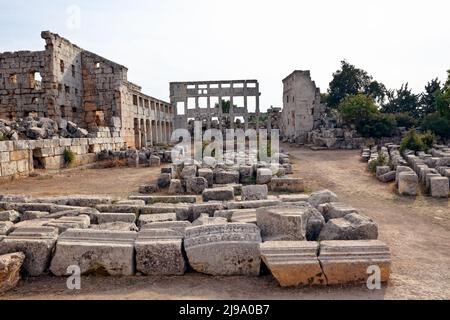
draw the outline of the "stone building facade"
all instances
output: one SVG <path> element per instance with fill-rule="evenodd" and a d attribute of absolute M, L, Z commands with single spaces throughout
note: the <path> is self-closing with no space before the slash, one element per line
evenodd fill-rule
<path fill-rule="evenodd" d="M 307 134 L 316 128 L 325 110 L 325 106 L 321 105 L 320 89 L 316 87 L 315 82 L 311 80 L 310 71 L 304 71 L 296 70 L 283 80 L 283 108 L 281 116 L 281 131 L 282 135 L 286 140 L 300 142 L 306 142 Z"/>
<path fill-rule="evenodd" d="M 88 51 L 82 49 L 56 34 L 47 31 L 40 34 L 45 41 L 45 50 L 33 52 L 25 51 L 0 53 L 0 118 L 12 120 L 29 116 L 47 117 L 56 121 L 63 128 L 66 121 L 71 121 L 84 128 L 88 129 L 93 137 L 122 138 L 128 147 L 139 148 L 157 143 L 167 143 L 172 129 L 175 111 L 171 104 L 141 93 L 141 88 L 127 80 L 127 68 Z"/>
<path fill-rule="evenodd" d="M 216 127 L 221 130 L 231 128 L 241 127 L 244 129 L 251 127 L 259 127 L 259 118 L 260 112 L 259 99 L 260 95 L 259 88 L 259 84 L 257 80 L 234 80 L 226 81 L 223 80 L 219 81 L 181 82 L 174 82 L 170 83 L 170 102 L 177 109 L 176 113 L 175 124 L 175 128 L 188 128 L 189 123 L 195 120 L 203 121 L 205 129 Z"/>

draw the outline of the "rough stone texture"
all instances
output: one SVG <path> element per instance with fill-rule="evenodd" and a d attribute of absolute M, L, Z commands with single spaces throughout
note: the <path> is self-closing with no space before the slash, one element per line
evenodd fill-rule
<path fill-rule="evenodd" d="M 90 229 L 101 230 L 122 231 L 138 231 L 138 228 L 135 223 L 117 222 L 111 222 L 109 223 L 105 223 L 97 225 L 90 225 Z"/>
<path fill-rule="evenodd" d="M 91 273 L 106 273 L 113 276 L 129 276 L 133 275 L 135 271 L 134 262 L 134 244 L 137 234 L 136 232 L 115 231 L 103 230 L 81 230 L 71 229 L 60 235 L 54 256 L 51 262 L 50 271 L 57 276 L 66 276 L 67 268 L 72 265 L 76 265 L 80 267 L 82 274 Z"/>
<path fill-rule="evenodd" d="M 166 188 L 170 186 L 171 178 L 172 180 L 171 174 L 165 173 L 164 173 L 160 175 L 157 181 L 157 183 L 158 187 L 162 189 Z"/>
<path fill-rule="evenodd" d="M 239 167 L 240 181 L 240 183 L 245 184 L 252 184 L 256 182 L 254 167 L 249 165 L 247 166 L 242 165 L 242 166 Z"/>
<path fill-rule="evenodd" d="M 234 200 L 235 195 L 234 194 L 234 189 L 230 187 L 224 187 L 222 188 L 205 189 L 202 194 L 203 200 L 204 201 L 206 202 L 211 201 L 227 201 Z"/>
<path fill-rule="evenodd" d="M 257 224 L 261 231 L 261 235 L 264 241 L 287 240 L 295 241 L 296 240 L 316 240 L 324 224 L 324 220 L 321 214 L 317 210 L 307 203 L 306 202 L 302 205 L 282 205 L 274 207 L 260 208 L 256 211 Z"/>
<path fill-rule="evenodd" d="M 190 206 L 190 211 L 188 219 L 190 221 L 194 221 L 199 218 L 201 214 L 207 214 L 212 217 L 217 210 L 222 210 L 223 206 L 222 202 L 214 201 L 212 202 L 195 204 Z"/>
<path fill-rule="evenodd" d="M 0 221 L 9 221 L 14 223 L 19 221 L 21 216 L 20 213 L 14 210 L 8 210 L 6 211 L 0 211 Z"/>
<path fill-rule="evenodd" d="M 0 247 L 0 254 L 4 254 L 18 252 L 23 252 L 26 256 L 23 266 L 25 271 L 31 276 L 38 276 L 44 273 L 48 266 L 54 246 L 56 242 L 58 234 L 56 228 L 48 227 L 28 228 L 24 227 L 22 228 L 17 228 L 2 241 Z"/>
<path fill-rule="evenodd" d="M 214 182 L 217 184 L 239 184 L 239 172 L 237 171 L 216 171 L 214 175 Z"/>
<path fill-rule="evenodd" d="M 186 232 L 184 244 L 189 263 L 193 269 L 199 272 L 216 276 L 240 275 L 255 276 L 259 275 L 260 267 L 260 256 L 259 245 L 261 241 L 259 228 L 254 225 L 250 224 L 230 224 L 208 225 L 188 228 Z"/>
<path fill-rule="evenodd" d="M 176 195 L 183 194 L 184 192 L 184 191 L 181 180 L 177 179 L 171 179 L 168 193 L 171 195 Z"/>
<path fill-rule="evenodd" d="M 149 159 L 149 163 L 150 167 L 159 167 L 161 165 L 161 161 L 160 157 L 152 155 L 151 155 Z"/>
<path fill-rule="evenodd" d="M 20 279 L 20 270 L 25 259 L 25 255 L 21 252 L 18 252 L 0 256 L 0 294 L 12 289 L 16 286 Z"/>
<path fill-rule="evenodd" d="M 269 200 L 263 200 L 241 201 L 229 201 L 224 203 L 224 208 L 227 209 L 253 209 L 263 207 L 267 207 L 276 206 L 282 204 L 281 200 L 276 199 L 272 200 L 268 199 Z"/>
<path fill-rule="evenodd" d="M 414 172 L 410 172 L 404 171 L 406 172 L 400 172 L 398 176 L 398 191 L 400 195 L 415 196 L 417 195 L 418 181 L 418 176 Z"/>
<path fill-rule="evenodd" d="M 14 228 L 14 224 L 12 222 L 8 221 L 3 221 L 1 222 L 0 223 L 0 236 L 5 236 L 9 234 Z"/>
<path fill-rule="evenodd" d="M 120 200 L 116 202 L 115 203 L 115 204 L 122 205 L 130 205 L 143 206 L 147 203 L 143 200 L 136 200 L 126 199 L 124 200 Z"/>
<path fill-rule="evenodd" d="M 183 255 L 182 236 L 176 231 L 169 229 L 147 229 L 138 233 L 138 237 L 135 243 L 136 257 L 136 270 L 146 275 L 183 275 L 186 269 L 186 263 Z"/>
<path fill-rule="evenodd" d="M 242 201 L 251 200 L 266 200 L 268 196 L 268 189 L 267 185 L 251 185 L 247 186 L 243 186 L 241 195 L 242 197 Z"/>
<path fill-rule="evenodd" d="M 188 179 L 196 177 L 197 173 L 197 166 L 193 165 L 188 165 L 190 166 L 185 166 L 182 170 L 181 175 L 181 179 L 187 180 Z"/>
<path fill-rule="evenodd" d="M 261 255 L 262 259 L 280 285 L 284 287 L 291 286 L 320 284 L 325 284 L 326 280 L 324 276 L 317 257 L 318 247 L 318 242 L 300 241 L 271 241 L 260 244 Z"/>
<path fill-rule="evenodd" d="M 203 191 L 208 187 L 208 183 L 206 179 L 202 177 L 193 177 L 195 178 L 190 178 L 186 180 L 186 192 L 190 194 L 202 194 Z"/>
<path fill-rule="evenodd" d="M 308 194 L 290 194 L 286 195 L 279 195 L 278 197 L 283 203 L 290 202 L 308 202 L 310 195 Z"/>
<path fill-rule="evenodd" d="M 357 213 L 357 210 L 352 207 L 342 203 L 336 202 L 331 202 L 333 203 L 328 203 L 321 205 L 319 210 L 325 218 L 325 222 L 331 219 L 341 218 L 350 213 Z"/>
<path fill-rule="evenodd" d="M 395 181 L 396 175 L 396 171 L 390 171 L 382 175 L 378 176 L 377 177 L 379 181 L 386 183 L 390 182 Z"/>
<path fill-rule="evenodd" d="M 107 223 L 116 222 L 135 223 L 136 219 L 136 215 L 133 213 L 107 213 L 104 212 L 97 214 L 97 218 L 98 224 L 102 224 Z"/>
<path fill-rule="evenodd" d="M 205 178 L 208 184 L 208 187 L 212 187 L 214 183 L 214 175 L 212 170 L 208 168 L 202 168 L 198 170 L 198 176 L 201 177 Z"/>
<path fill-rule="evenodd" d="M 271 191 L 276 192 L 291 192 L 289 193 L 303 192 L 304 190 L 304 183 L 303 179 L 297 178 L 293 178 L 283 177 L 279 178 L 277 177 L 273 177 L 270 184 Z"/>
<path fill-rule="evenodd" d="M 74 228 L 81 229 L 85 229 L 89 228 L 90 224 L 90 218 L 86 215 L 81 215 L 77 216 L 68 216 L 62 217 L 53 221 L 46 223 L 45 226 L 53 227 L 57 228 L 59 233 L 62 233 L 69 229 Z"/>
<path fill-rule="evenodd" d="M 373 240 L 378 238 L 378 226 L 372 219 L 355 213 L 350 213 L 341 218 L 333 219 L 329 220 L 322 229 L 319 236 L 319 240 Z"/>
<path fill-rule="evenodd" d="M 174 204 L 183 203 L 196 203 L 197 199 L 197 197 L 196 196 L 186 195 L 178 195 L 174 196 L 129 196 L 129 199 L 134 199 L 141 200 L 145 201 L 146 204 L 165 203 L 170 203 Z"/>
<path fill-rule="evenodd" d="M 225 224 L 228 222 L 226 218 L 220 217 L 211 217 L 207 214 L 203 214 L 191 224 L 193 225 L 191 226 L 198 226 L 212 224 Z"/>
<path fill-rule="evenodd" d="M 272 172 L 270 169 L 266 168 L 259 168 L 258 170 L 257 168 L 256 183 L 259 184 L 265 184 L 269 183 L 272 179 Z"/>
<path fill-rule="evenodd" d="M 391 171 L 389 166 L 377 166 L 376 169 L 376 176 L 379 177 Z"/>
<path fill-rule="evenodd" d="M 141 185 L 139 188 L 139 193 L 144 194 L 150 194 L 155 193 L 159 191 L 159 188 L 157 184 L 149 184 L 145 185 Z"/>
<path fill-rule="evenodd" d="M 31 220 L 43 218 L 49 215 L 49 212 L 41 211 L 25 211 L 21 218 L 21 221 Z"/>
<path fill-rule="evenodd" d="M 229 222 L 251 223 L 255 224 L 257 223 L 256 216 L 256 209 L 235 209 L 231 210 L 219 210 L 214 213 L 214 217 L 217 217 L 224 218 Z"/>
<path fill-rule="evenodd" d="M 432 197 L 437 197 L 448 198 L 449 196 L 449 178 L 445 177 L 433 177 L 431 178 L 430 179 L 430 193 Z"/>
<path fill-rule="evenodd" d="M 326 276 L 328 284 L 359 283 L 366 283 L 369 276 L 367 272 L 368 267 L 376 265 L 381 269 L 381 282 L 387 282 L 389 278 L 390 272 L 391 258 L 389 249 L 383 242 L 376 240 L 361 240 L 357 241 L 324 241 L 320 243 L 320 251 L 319 260 L 322 266 L 323 271 Z"/>
<path fill-rule="evenodd" d="M 317 208 L 321 204 L 333 202 L 337 202 L 338 198 L 336 194 L 335 194 L 329 190 L 324 190 L 316 192 L 315 192 L 311 194 L 308 200 L 308 201 L 313 207 Z"/>
<path fill-rule="evenodd" d="M 158 214 L 146 214 L 140 215 L 139 219 L 138 220 L 138 225 L 141 229 L 144 225 L 151 223 L 156 222 L 177 221 L 177 214 L 175 213 L 162 213 Z"/>
<path fill-rule="evenodd" d="M 165 222 L 154 222 L 146 224 L 142 226 L 141 230 L 152 229 L 169 229 L 174 231 L 184 237 L 185 231 L 185 229 L 192 226 L 192 224 L 188 221 L 169 221 Z"/>

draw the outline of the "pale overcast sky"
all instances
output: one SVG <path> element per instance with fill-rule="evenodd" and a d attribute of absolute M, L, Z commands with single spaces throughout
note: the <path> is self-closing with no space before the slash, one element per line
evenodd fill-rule
<path fill-rule="evenodd" d="M 363 69 L 390 88 L 397 88 L 406 81 L 417 92 L 421 92 L 427 81 L 438 76 L 443 81 L 450 66 L 450 1 L 446 0 L 389 0 L 366 1 L 362 0 L 321 0 L 297 1 L 233 0 L 220 1 L 210 0 L 129 0 L 125 1 L 103 0 L 58 0 L 0 0 L 0 52 L 22 50 L 42 50 L 44 45 L 39 32 L 45 29 L 60 34 L 81 47 L 129 67 L 128 79 L 142 86 L 145 93 L 165 100 L 169 99 L 169 81 L 256 79 L 260 81 L 262 108 L 282 105 L 282 79 L 295 69 L 310 70 L 313 79 L 324 93 L 327 89 L 333 72 L 337 70 L 343 58 Z M 76 23 L 77 7 L 80 11 L 80 25 Z"/>

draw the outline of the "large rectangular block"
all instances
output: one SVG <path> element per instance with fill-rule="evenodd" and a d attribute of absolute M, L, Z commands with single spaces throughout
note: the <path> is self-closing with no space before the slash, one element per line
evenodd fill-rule
<path fill-rule="evenodd" d="M 304 183 L 303 179 L 299 178 L 290 178 L 280 177 L 282 178 L 273 177 L 270 184 L 271 191 L 276 192 L 292 192 L 290 193 L 303 192 L 304 190 Z"/>
<path fill-rule="evenodd" d="M 390 274 L 391 259 L 390 250 L 383 242 L 376 240 L 359 240 L 357 241 L 322 241 L 320 244 L 320 252 L 319 259 L 328 284 L 361 283 L 365 283 L 370 275 L 374 271 L 370 268 L 379 268 L 380 272 L 380 278 L 381 282 L 387 282 Z"/>
<path fill-rule="evenodd" d="M 54 256 L 51 262 L 50 271 L 57 276 L 62 276 L 66 275 L 68 267 L 72 265 L 79 266 L 82 274 L 99 272 L 114 276 L 130 276 L 135 273 L 134 250 L 134 243 L 137 236 L 136 232 L 123 231 L 95 230 L 88 229 L 84 230 L 70 229 L 59 236 Z"/>
<path fill-rule="evenodd" d="M 430 192 L 432 197 L 447 198 L 449 197 L 449 178 L 445 177 L 431 177 L 430 180 Z"/>
<path fill-rule="evenodd" d="M 18 252 L 23 252 L 26 256 L 23 267 L 30 276 L 38 276 L 44 273 L 47 268 L 50 261 L 52 252 L 57 239 L 58 234 L 57 229 L 50 227 L 28 227 L 23 228 L 17 228 L 5 238 L 3 240 L 0 244 L 0 255 L 2 254 Z"/>
<path fill-rule="evenodd" d="M 326 279 L 321 268 L 317 257 L 318 247 L 318 242 L 302 241 L 271 241 L 260 244 L 261 258 L 282 287 L 291 286 L 319 284 L 326 284 Z"/>

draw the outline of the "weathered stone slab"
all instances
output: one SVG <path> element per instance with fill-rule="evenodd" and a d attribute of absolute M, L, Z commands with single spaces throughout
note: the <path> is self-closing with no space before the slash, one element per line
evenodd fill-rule
<path fill-rule="evenodd" d="M 188 220 L 190 216 L 191 210 L 191 205 L 181 203 L 179 204 L 161 203 L 145 206 L 141 208 L 140 213 L 141 215 L 152 214 L 171 213 L 175 212 L 178 220 Z"/>
<path fill-rule="evenodd" d="M 203 200 L 204 201 L 206 202 L 211 201 L 227 201 L 234 200 L 234 196 L 235 197 L 233 188 L 227 187 L 223 188 L 205 189 L 202 194 Z"/>
<path fill-rule="evenodd" d="M 317 208 L 321 204 L 333 202 L 337 202 L 338 198 L 336 194 L 335 194 L 329 190 L 324 190 L 316 192 L 315 192 L 311 194 L 308 200 L 308 201 L 313 207 Z"/>
<path fill-rule="evenodd" d="M 239 169 L 240 179 L 240 183 L 245 184 L 252 184 L 256 183 L 255 171 L 253 166 L 247 165 L 249 166 L 240 166 Z"/>
<path fill-rule="evenodd" d="M 264 241 L 285 240 L 283 241 L 308 240 L 316 240 L 324 224 L 324 219 L 321 214 L 317 210 L 307 203 L 306 202 L 302 205 L 283 205 L 265 208 L 259 208 L 256 212 L 257 224 L 261 231 L 261 235 Z"/>
<path fill-rule="evenodd" d="M 182 183 L 182 181 L 178 179 L 171 179 L 168 193 L 171 195 L 179 195 L 184 193 L 184 189 Z"/>
<path fill-rule="evenodd" d="M 260 265 L 260 258 L 259 245 L 261 241 L 260 232 L 257 226 L 250 224 L 233 224 L 206 225 L 188 228 L 186 232 L 184 244 L 189 263 L 193 269 L 199 272 L 212 275 L 240 275 L 255 276 L 259 275 Z"/>
<path fill-rule="evenodd" d="M 159 188 L 157 183 L 153 183 L 155 184 L 151 184 L 141 185 L 139 188 L 139 193 L 144 194 L 151 194 L 155 193 L 159 191 Z"/>
<path fill-rule="evenodd" d="M 218 188 L 230 187 L 233 188 L 235 196 L 241 195 L 242 191 L 242 184 L 237 184 L 234 183 L 230 184 L 215 184 L 213 185 L 213 189 Z"/>
<path fill-rule="evenodd" d="M 285 195 L 279 195 L 278 198 L 279 198 L 281 202 L 285 203 L 290 202 L 308 202 L 310 195 L 308 194 L 289 194 Z"/>
<path fill-rule="evenodd" d="M 90 219 L 88 216 L 84 215 L 78 215 L 80 216 L 76 216 L 70 217 L 71 216 L 63 217 L 62 217 L 53 221 L 46 223 L 45 226 L 57 228 L 59 233 L 62 233 L 69 229 L 74 228 L 81 229 L 85 229 L 89 228 L 90 224 Z"/>
<path fill-rule="evenodd" d="M 104 212 L 108 213 L 109 212 L 126 213 L 130 213 L 139 214 L 140 211 L 143 206 L 135 205 L 115 204 L 111 204 L 107 205 L 97 205 L 96 208 L 99 212 Z"/>
<path fill-rule="evenodd" d="M 215 172 L 214 173 L 214 183 L 217 184 L 239 184 L 239 172 L 237 171 L 217 171 Z"/>
<path fill-rule="evenodd" d="M 323 271 L 326 276 L 328 284 L 366 283 L 369 276 L 368 269 L 371 266 L 376 266 L 380 268 L 381 282 L 387 282 L 389 278 L 390 274 L 391 257 L 389 248 L 383 243 L 377 240 L 361 240 L 357 241 L 325 241 L 321 242 L 319 260 L 322 266 Z"/>
<path fill-rule="evenodd" d="M 376 169 L 376 177 L 379 177 L 391 171 L 389 166 L 377 166 Z"/>
<path fill-rule="evenodd" d="M 175 213 L 161 213 L 159 214 L 144 214 L 139 216 L 138 222 L 138 226 L 141 228 L 145 225 L 150 223 L 157 222 L 173 221 L 177 221 L 177 214 Z"/>
<path fill-rule="evenodd" d="M 319 210 L 325 218 L 325 222 L 331 219 L 341 218 L 348 214 L 353 213 L 358 213 L 357 210 L 352 207 L 342 203 L 338 202 L 330 202 L 332 203 L 327 203 L 319 206 Z"/>
<path fill-rule="evenodd" d="M 159 177 L 157 181 L 158 188 L 165 189 L 163 188 L 167 188 L 170 186 L 171 178 L 172 180 L 172 175 L 167 173 L 162 173 Z"/>
<path fill-rule="evenodd" d="M 228 222 L 252 223 L 255 224 L 257 223 L 256 216 L 256 209 L 235 209 L 231 210 L 219 210 L 214 213 L 214 217 L 219 217 L 227 219 Z"/>
<path fill-rule="evenodd" d="M 181 174 L 181 179 L 185 180 L 188 179 L 196 177 L 197 173 L 197 166 L 193 165 L 188 165 L 183 168 Z"/>
<path fill-rule="evenodd" d="M 430 193 L 432 197 L 444 198 L 448 198 L 449 196 L 449 178 L 445 177 L 433 177 L 431 178 L 430 179 Z"/>
<path fill-rule="evenodd" d="M 2 240 L 0 247 L 0 254 L 4 254 L 18 252 L 23 252 L 25 255 L 25 260 L 23 266 L 25 271 L 31 276 L 38 276 L 44 273 L 48 266 L 51 256 L 58 234 L 57 229 L 50 227 L 28 228 L 25 227 L 21 228 L 17 228 L 5 238 Z"/>
<path fill-rule="evenodd" d="M 302 241 L 271 241 L 260 244 L 261 255 L 262 259 L 273 275 L 282 287 L 305 285 L 326 284 L 326 280 L 324 276 L 317 257 L 318 247 L 318 242 Z"/>
<path fill-rule="evenodd" d="M 203 191 L 208 187 L 208 183 L 206 179 L 202 177 L 195 177 L 187 179 L 186 180 L 186 192 L 189 194 L 193 194 L 197 195 L 202 194 Z"/>
<path fill-rule="evenodd" d="M 198 170 L 198 176 L 201 177 L 205 178 L 208 184 L 208 187 L 212 187 L 214 182 L 214 175 L 212 170 L 208 168 L 202 168 Z"/>
<path fill-rule="evenodd" d="M 277 177 L 273 177 L 270 183 L 270 185 L 271 191 L 276 192 L 291 192 L 289 193 L 303 192 L 304 190 L 304 183 L 303 179 L 299 178 Z"/>
<path fill-rule="evenodd" d="M 1 221 L 0 224 L 0 236 L 4 236 L 8 235 L 12 230 L 13 232 L 14 227 L 14 223 L 13 223 L 9 221 Z"/>
<path fill-rule="evenodd" d="M 266 184 L 271 182 L 273 174 L 271 169 L 265 168 L 259 168 L 258 170 L 257 168 L 256 183 L 259 184 Z"/>
<path fill-rule="evenodd" d="M 109 222 L 111 223 L 106 223 L 95 225 L 90 225 L 89 229 L 101 230 L 122 231 L 137 231 L 139 230 L 135 223 L 119 222 Z"/>
<path fill-rule="evenodd" d="M 321 231 L 319 236 L 319 240 L 370 240 L 374 240 L 378 238 L 378 226 L 372 219 L 355 213 L 350 213 L 341 218 L 332 219 L 327 222 Z"/>
<path fill-rule="evenodd" d="M 200 203 L 191 205 L 190 210 L 190 212 L 188 220 L 191 221 L 195 221 L 202 214 L 207 214 L 212 217 L 217 210 L 222 210 L 223 206 L 222 202 L 209 202 L 207 203 Z"/>
<path fill-rule="evenodd" d="M 227 223 L 227 219 L 226 218 L 218 217 L 211 217 L 207 214 L 202 214 L 201 216 L 192 223 L 192 226 L 198 226 L 212 224 L 225 224 Z"/>
<path fill-rule="evenodd" d="M 409 172 L 405 171 L 406 172 L 400 172 L 398 176 L 398 191 L 400 195 L 414 196 L 417 195 L 418 182 L 418 178 L 417 174 L 413 172 Z"/>
<path fill-rule="evenodd" d="M 21 219 L 21 221 L 32 220 L 37 219 L 44 218 L 49 215 L 49 212 L 41 211 L 25 211 L 22 216 Z"/>
<path fill-rule="evenodd" d="M 118 222 L 135 223 L 136 219 L 136 215 L 133 213 L 107 213 L 104 212 L 97 214 L 97 220 L 98 224 L 101 224 L 113 222 Z"/>
<path fill-rule="evenodd" d="M 396 171 L 390 171 L 386 173 L 377 177 L 379 181 L 386 183 L 390 182 L 395 181 L 396 175 Z"/>
<path fill-rule="evenodd" d="M 94 207 L 101 204 L 108 204 L 112 203 L 112 198 L 108 196 L 102 196 L 80 195 L 73 195 L 69 196 L 62 196 L 46 197 L 36 198 L 33 202 L 42 203 L 53 203 L 59 205 L 71 206 L 82 207 Z"/>
<path fill-rule="evenodd" d="M 186 268 L 186 263 L 183 255 L 182 236 L 176 231 L 169 229 L 147 229 L 138 233 L 138 237 L 135 243 L 136 257 L 136 267 L 138 271 L 146 275 L 184 275 Z"/>
<path fill-rule="evenodd" d="M 177 204 L 180 203 L 196 203 L 197 199 L 197 197 L 196 196 L 186 195 L 178 195 L 176 196 L 129 196 L 130 201 L 131 200 L 141 200 L 145 201 L 146 204 L 165 203 Z"/>
<path fill-rule="evenodd" d="M 0 256 L 0 294 L 12 289 L 15 288 L 20 279 L 20 271 L 23 263 L 25 259 L 25 255 L 21 252 L 12 253 Z"/>
<path fill-rule="evenodd" d="M 161 165 L 161 161 L 160 157 L 152 155 L 151 155 L 149 159 L 149 163 L 150 167 L 159 167 Z"/>
<path fill-rule="evenodd" d="M 130 205 L 143 206 L 147 203 L 143 200 L 141 200 L 135 199 L 137 200 L 127 199 L 123 200 L 116 201 L 115 204 L 122 205 Z"/>
<path fill-rule="evenodd" d="M 50 271 L 57 276 L 66 276 L 67 268 L 72 265 L 76 265 L 80 267 L 82 274 L 91 273 L 106 273 L 113 276 L 129 276 L 133 275 L 135 271 L 134 260 L 134 243 L 137 236 L 136 232 L 97 230 L 88 229 L 84 230 L 70 229 L 60 235 L 54 256 L 51 262 Z"/>
<path fill-rule="evenodd" d="M 268 189 L 267 185 L 250 185 L 248 186 L 243 186 L 242 189 L 242 201 L 251 200 L 266 200 L 268 196 Z"/>
<path fill-rule="evenodd" d="M 14 210 L 8 210 L 6 211 L 0 211 L 0 221 L 3 221 L 16 222 L 20 221 L 21 215 L 20 213 Z"/>
<path fill-rule="evenodd" d="M 165 222 L 154 222 L 146 224 L 142 226 L 141 230 L 152 229 L 169 229 L 173 230 L 177 232 L 181 235 L 184 236 L 185 232 L 185 229 L 192 226 L 192 224 L 188 221 L 169 221 Z"/>
<path fill-rule="evenodd" d="M 224 208 L 229 210 L 236 209 L 253 209 L 263 207 L 267 207 L 276 206 L 282 204 L 281 200 L 275 199 L 273 200 L 263 200 L 241 201 L 229 201 L 225 203 L 224 204 Z"/>

